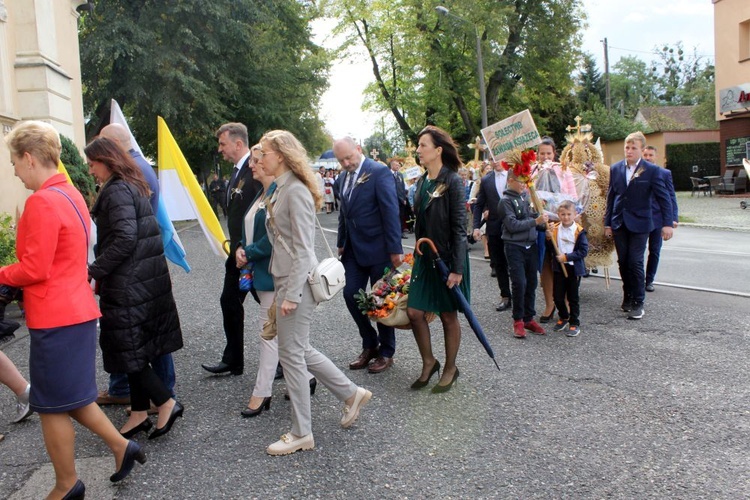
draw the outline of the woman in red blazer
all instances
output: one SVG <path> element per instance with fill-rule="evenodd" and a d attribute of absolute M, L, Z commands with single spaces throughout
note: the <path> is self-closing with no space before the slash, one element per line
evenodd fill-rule
<path fill-rule="evenodd" d="M 85 487 L 77 477 L 74 460 L 75 434 L 71 417 L 103 439 L 114 453 L 116 470 L 109 480 L 116 482 L 127 476 L 134 466 L 134 461 L 145 462 L 145 456 L 138 444 L 123 438 L 95 402 L 97 395 L 95 376 L 98 308 L 87 279 L 87 261 L 90 221 L 86 204 L 82 196 L 57 170 L 61 148 L 59 135 L 51 125 L 42 122 L 31 121 L 18 124 L 5 139 L 10 151 L 15 174 L 33 194 L 29 197 L 18 225 L 17 248 L 18 263 L 0 268 L 0 284 L 23 288 L 27 324 L 30 334 L 30 405 L 40 416 L 45 444 L 55 471 L 56 485 L 47 498 L 83 498 Z"/>

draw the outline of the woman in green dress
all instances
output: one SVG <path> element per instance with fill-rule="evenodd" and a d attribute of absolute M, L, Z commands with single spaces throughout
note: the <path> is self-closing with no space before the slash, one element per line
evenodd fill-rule
<path fill-rule="evenodd" d="M 420 132 L 417 151 L 420 164 L 427 170 L 417 183 L 414 207 L 416 215 L 415 235 L 417 239 L 427 237 L 433 241 L 441 258 L 449 268 L 448 280 L 444 280 L 433 263 L 435 257 L 426 244 L 422 246 L 423 255 L 415 257 L 408 299 L 408 314 L 423 363 L 421 375 L 412 385 L 412 389 L 421 389 L 427 385 L 432 375 L 440 371 L 440 362 L 433 356 L 429 326 L 425 313 L 430 312 L 440 315 L 444 331 L 446 355 L 442 376 L 432 389 L 433 393 L 448 392 L 460 374 L 455 362 L 460 343 L 461 331 L 458 316 L 459 306 L 449 289 L 458 285 L 466 297 L 470 300 L 469 264 L 465 229 L 466 225 L 465 190 L 461 179 L 457 172 L 462 163 L 453 140 L 444 130 L 429 125 Z"/>

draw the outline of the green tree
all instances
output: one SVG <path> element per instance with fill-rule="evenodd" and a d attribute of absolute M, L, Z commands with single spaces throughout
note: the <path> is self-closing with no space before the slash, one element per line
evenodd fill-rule
<path fill-rule="evenodd" d="M 92 118 L 88 134 L 94 133 L 107 117 L 111 97 L 119 102 L 142 148 L 149 156 L 156 153 L 156 116 L 164 118 L 194 169 L 212 165 L 216 146 L 213 131 L 224 121 L 241 121 L 248 126 L 251 140 L 256 140 L 268 129 L 283 128 L 292 131 L 312 150 L 319 149 L 327 139 L 317 113 L 319 98 L 325 88 L 330 55 L 310 41 L 309 21 L 318 15 L 313 3 L 293 0 L 183 0 L 172 2 L 156 2 L 148 0 L 110 0 L 97 3 L 95 11 L 81 20 L 80 39 L 85 109 Z"/>
<path fill-rule="evenodd" d="M 79 151 L 74 142 L 66 136 L 61 135 L 62 149 L 60 159 L 64 165 L 74 185 L 79 191 L 90 206 L 91 206 L 96 196 L 95 183 L 92 176 L 89 173 L 87 164 L 81 156 Z"/>
<path fill-rule="evenodd" d="M 641 106 L 653 105 L 657 102 L 654 83 L 648 68 L 647 63 L 636 57 L 626 55 L 613 65 L 613 70 L 610 76 L 610 93 L 613 106 L 622 116 L 633 118 Z"/>
<path fill-rule="evenodd" d="M 582 119 L 582 123 L 591 124 L 595 135 L 606 141 L 623 139 L 630 133 L 642 128 L 630 119 L 625 118 L 615 111 L 607 111 L 605 106 L 601 104 L 595 104 L 591 110 L 584 111 L 581 115 Z"/>
<path fill-rule="evenodd" d="M 583 67 L 577 79 L 578 87 L 577 98 L 582 109 L 591 109 L 596 103 L 600 104 L 605 102 L 606 96 L 606 85 L 601 73 L 596 66 L 596 62 L 594 58 L 591 54 L 587 53 L 583 57 Z"/>
<path fill-rule="evenodd" d="M 405 137 L 414 141 L 417 131 L 426 124 L 435 124 L 444 128 L 462 143 L 469 143 L 478 134 L 481 114 L 476 73 L 476 35 L 480 36 L 486 76 L 485 83 L 490 123 L 527 108 L 531 109 L 542 132 L 559 113 L 561 106 L 573 89 L 572 71 L 575 65 L 584 15 L 579 2 L 572 0 L 518 0 L 511 2 L 479 1 L 457 5 L 450 12 L 468 23 L 450 16 L 440 16 L 434 9 L 440 2 L 415 0 L 329 0 L 324 4 L 327 13 L 340 21 L 336 31 L 346 36 L 345 49 L 363 46 L 372 65 L 375 82 L 367 90 L 369 108 L 391 113 Z"/>

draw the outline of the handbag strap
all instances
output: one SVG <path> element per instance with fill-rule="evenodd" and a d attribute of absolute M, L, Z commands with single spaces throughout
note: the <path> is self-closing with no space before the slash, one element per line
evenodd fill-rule
<path fill-rule="evenodd" d="M 269 220 L 275 231 L 277 237 L 286 251 L 294 258 L 296 258 L 296 253 L 291 250 L 283 237 L 280 233 L 274 221 L 273 208 L 273 204 L 271 203 L 270 196 L 266 206 L 269 216 Z M 335 257 L 331 248 L 324 233 L 318 217 L 316 216 L 316 220 L 317 226 L 320 230 L 324 242 L 329 254 L 331 258 L 338 258 Z"/>
<path fill-rule="evenodd" d="M 49 189 L 57 192 L 63 195 L 70 203 L 73 207 L 80 220 L 83 227 L 86 238 L 86 243 L 87 255 L 88 257 L 89 237 L 89 233 L 84 220 L 80 212 L 72 199 L 63 191 L 58 188 L 51 187 L 47 189 Z"/>

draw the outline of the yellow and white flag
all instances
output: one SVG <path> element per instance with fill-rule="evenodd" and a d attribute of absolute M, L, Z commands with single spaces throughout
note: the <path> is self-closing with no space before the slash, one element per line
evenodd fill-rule
<path fill-rule="evenodd" d="M 226 237 L 220 224 L 196 178 L 162 117 L 158 117 L 158 168 L 161 192 L 171 220 L 190 220 L 197 219 L 212 249 L 217 256 L 226 256 L 225 244 Z"/>

